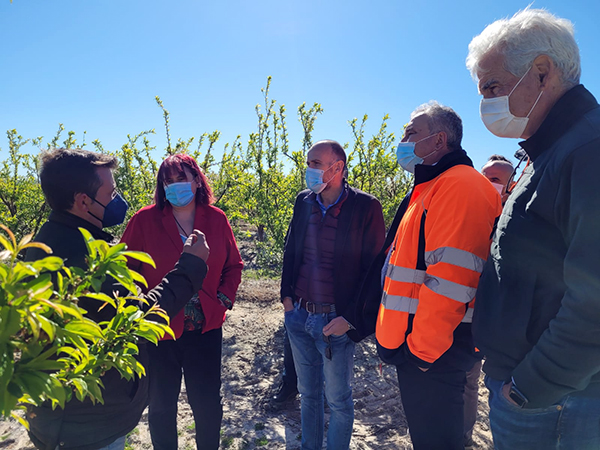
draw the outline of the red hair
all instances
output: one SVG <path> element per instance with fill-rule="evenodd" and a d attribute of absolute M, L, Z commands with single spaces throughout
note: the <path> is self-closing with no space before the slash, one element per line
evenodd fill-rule
<path fill-rule="evenodd" d="M 162 163 L 158 171 L 157 178 L 157 183 L 154 195 L 155 204 L 162 210 L 168 202 L 166 198 L 164 187 L 165 181 L 169 174 L 175 174 L 185 176 L 185 169 L 188 169 L 193 176 L 198 180 L 198 187 L 195 194 L 195 201 L 196 205 L 208 205 L 213 203 L 215 199 L 207 178 L 201 170 L 194 158 L 186 154 L 175 154 L 167 157 Z"/>

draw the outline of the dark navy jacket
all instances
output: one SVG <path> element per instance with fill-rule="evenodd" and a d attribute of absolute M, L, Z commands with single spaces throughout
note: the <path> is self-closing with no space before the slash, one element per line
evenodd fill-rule
<path fill-rule="evenodd" d="M 492 244 L 490 256 L 483 271 L 477 292 L 473 326 L 475 345 L 486 354 L 485 372 L 492 378 L 508 381 L 513 377 L 517 388 L 529 399 L 528 408 L 550 406 L 567 394 L 600 395 L 600 112 L 600 108 L 594 97 L 581 84 L 571 89 L 555 104 L 538 130 L 532 137 L 520 144 L 532 159 L 504 207 Z"/>
<path fill-rule="evenodd" d="M 58 447 L 67 450 L 92 450 L 106 446 L 136 427 L 148 402 L 148 378 L 144 377 L 129 381 L 121 377 L 117 370 L 111 369 L 102 378 L 104 404 L 93 404 L 88 398 L 82 402 L 73 397 L 63 408 L 52 409 L 50 405 L 32 408 L 28 415 L 30 438 L 38 449 L 53 450 Z M 87 268 L 86 260 L 87 248 L 78 227 L 86 228 L 94 238 L 111 242 L 113 237 L 79 217 L 63 212 L 52 212 L 48 220 L 42 227 L 34 240 L 52 247 L 53 255 L 63 258 L 66 266 Z M 158 301 L 172 318 L 200 288 L 207 270 L 206 264 L 198 257 L 184 253 L 175 267 L 165 278 L 161 284 L 147 294 L 150 305 Z M 115 312 L 107 307 L 98 312 L 99 302 L 89 299 L 81 299 L 79 305 L 88 311 L 87 316 L 96 321 L 108 320 Z M 36 260 L 48 256 L 41 250 L 33 248 L 26 252 L 26 260 Z M 146 344 L 140 341 L 138 359 L 146 368 L 148 364 Z M 107 280 L 102 290 L 109 295 L 120 287 Z"/>

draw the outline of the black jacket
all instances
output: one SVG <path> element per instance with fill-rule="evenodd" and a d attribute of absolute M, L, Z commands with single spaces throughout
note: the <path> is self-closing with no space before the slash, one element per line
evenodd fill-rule
<path fill-rule="evenodd" d="M 544 407 L 553 404 L 569 393 L 596 396 L 600 394 L 600 196 L 598 192 L 598 172 L 600 168 L 600 108 L 594 97 L 581 84 L 570 90 L 555 104 L 533 137 L 519 144 L 527 151 L 531 161 L 506 203 L 493 240 L 490 256 L 482 274 L 477 293 L 473 327 L 475 343 L 486 355 L 485 372 L 493 378 L 508 381 L 513 377 L 517 387 L 529 400 L 527 407 Z"/>
<path fill-rule="evenodd" d="M 385 233 L 385 227 L 381 205 L 376 198 L 357 189 L 348 187 L 348 195 L 341 206 L 338 222 L 334 251 L 334 280 L 335 300 L 337 315 L 342 316 L 358 329 L 347 332 L 349 337 L 358 343 L 365 336 L 358 326 L 362 321 L 356 315 L 361 313 L 357 305 L 357 294 L 366 273 L 374 257 L 383 244 Z M 281 285 L 281 298 L 294 296 L 294 288 L 302 261 L 305 235 L 310 215 L 317 196 L 309 190 L 304 190 L 298 194 L 295 202 L 293 215 L 286 238 Z"/>
<path fill-rule="evenodd" d="M 104 404 L 93 405 L 88 399 L 82 402 L 74 398 L 66 404 L 64 410 L 58 407 L 54 410 L 48 405 L 31 409 L 28 415 L 30 427 L 29 435 L 36 447 L 46 450 L 53 450 L 59 445 L 61 449 L 82 450 L 91 450 L 103 447 L 131 431 L 138 424 L 148 399 L 148 377 L 130 381 L 124 380 L 114 368 L 102 376 Z M 86 243 L 77 227 L 82 227 L 88 230 L 94 238 L 111 242 L 114 238 L 86 221 L 68 213 L 52 212 L 48 220 L 42 227 L 34 240 L 52 247 L 53 255 L 63 258 L 66 266 L 88 267 L 84 260 L 87 254 Z M 201 286 L 208 267 L 201 259 L 189 254 L 182 254 L 178 263 L 159 285 L 146 296 L 152 305 L 156 300 L 172 316 L 177 313 Z M 87 316 L 96 321 L 107 320 L 115 312 L 109 306 L 98 313 L 99 301 L 83 299 L 79 304 L 88 311 Z M 48 256 L 43 251 L 34 248 L 27 251 L 26 260 L 36 260 Z M 146 344 L 141 342 L 139 360 L 146 368 L 148 364 Z M 110 280 L 103 287 L 104 292 L 111 295 L 116 286 Z"/>

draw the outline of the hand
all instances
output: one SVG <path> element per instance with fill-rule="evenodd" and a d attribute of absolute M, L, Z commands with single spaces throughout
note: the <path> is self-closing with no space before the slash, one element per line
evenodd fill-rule
<path fill-rule="evenodd" d="M 339 336 L 344 334 L 350 330 L 350 326 L 348 322 L 342 316 L 338 316 L 329 322 L 323 329 L 323 334 L 326 336 L 332 335 Z"/>
<path fill-rule="evenodd" d="M 502 387 L 502 394 L 508 402 L 518 407 L 520 406 L 514 401 L 514 400 L 510 398 L 509 394 L 512 386 L 512 382 L 505 384 Z"/>
<path fill-rule="evenodd" d="M 184 244 L 183 253 L 189 253 L 200 258 L 206 262 L 209 256 L 210 249 L 206 241 L 206 237 L 200 230 L 194 230 L 188 237 Z"/>
<path fill-rule="evenodd" d="M 294 308 L 293 302 L 291 298 L 289 297 L 285 297 L 282 302 L 283 303 L 284 311 L 287 312 L 292 311 Z"/>

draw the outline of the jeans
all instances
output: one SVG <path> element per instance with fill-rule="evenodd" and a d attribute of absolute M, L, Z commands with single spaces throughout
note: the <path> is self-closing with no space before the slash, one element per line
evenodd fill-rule
<path fill-rule="evenodd" d="M 298 390 L 301 395 L 302 450 L 321 450 L 324 433 L 324 393 L 331 411 L 327 439 L 327 450 L 348 450 L 351 438 L 354 418 L 354 409 L 351 384 L 353 373 L 353 361 L 355 344 L 347 335 L 329 336 L 329 345 L 325 342 L 322 329 L 329 321 L 336 317 L 336 313 L 322 314 L 312 314 L 301 308 L 297 302 L 293 310 L 285 313 L 285 323 L 292 349 L 298 381 Z M 330 350 L 331 359 L 327 358 Z"/>
<path fill-rule="evenodd" d="M 222 328 L 203 333 L 199 330 L 195 331 L 185 331 L 180 338 L 175 341 L 168 340 L 160 341 L 158 346 L 149 346 L 150 356 L 149 372 L 150 388 L 149 414 L 148 421 L 154 450 L 177 450 L 177 405 L 181 384 L 182 371 L 185 379 L 187 398 L 194 416 L 196 431 L 196 449 L 215 450 L 219 448 L 222 411 L 220 391 L 221 383 L 221 362 Z"/>
<path fill-rule="evenodd" d="M 291 346 L 287 330 L 286 330 L 284 326 L 284 365 L 282 377 L 284 385 L 287 385 L 297 387 L 297 378 Z"/>
<path fill-rule="evenodd" d="M 545 450 L 549 449 L 566 450 L 584 450 L 600 448 L 600 398 L 574 395 L 568 395 L 564 397 L 556 404 L 543 408 L 519 408 L 508 401 L 501 392 L 504 382 L 490 378 L 486 375 L 485 382 L 489 390 L 489 398 L 490 412 L 489 416 L 495 450 Z"/>

